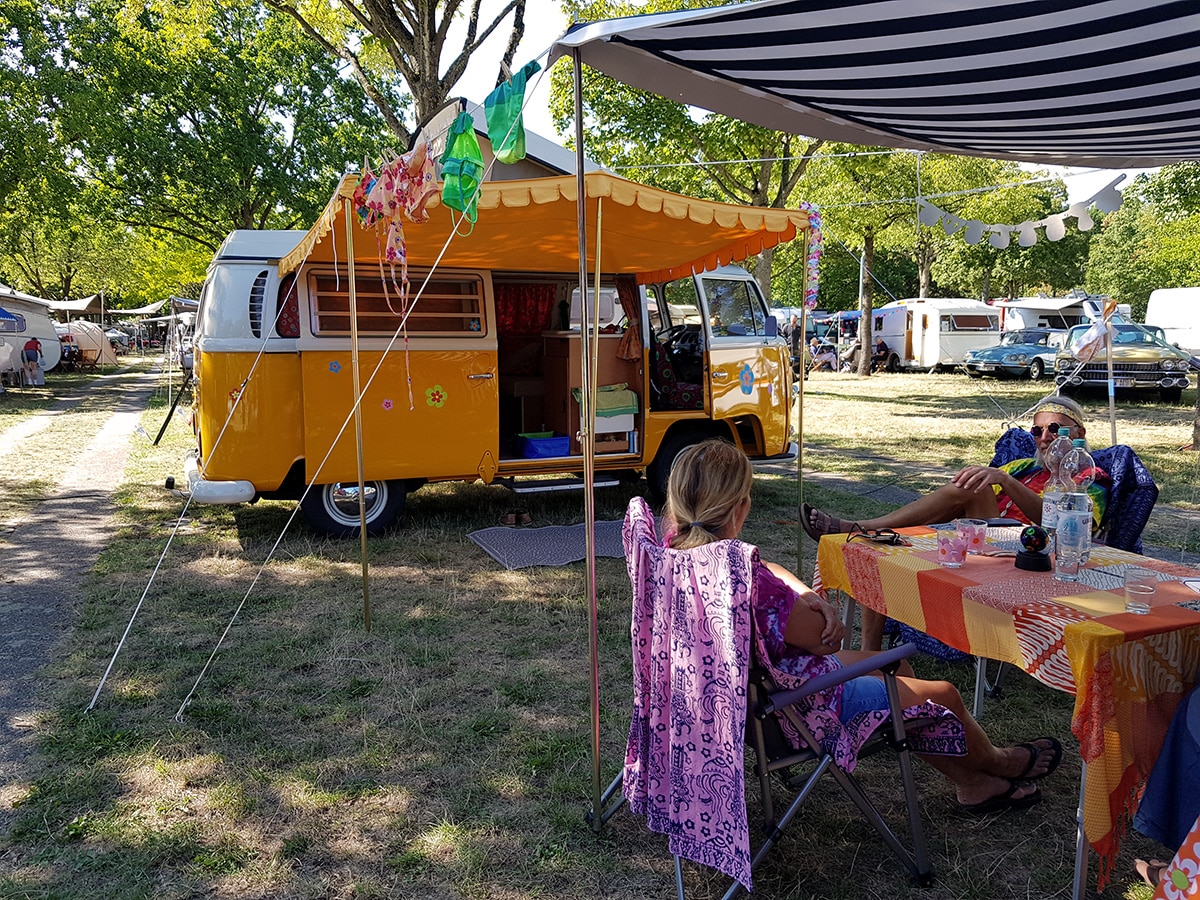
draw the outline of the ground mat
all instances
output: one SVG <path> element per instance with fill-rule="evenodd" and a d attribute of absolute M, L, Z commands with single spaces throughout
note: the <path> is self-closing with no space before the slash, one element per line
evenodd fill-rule
<path fill-rule="evenodd" d="M 567 526 L 525 527 L 493 527 L 469 533 L 468 537 L 508 570 L 534 566 L 558 566 L 585 559 L 585 524 Z M 620 521 L 600 521 L 595 523 L 596 556 L 620 558 L 624 556 Z"/>

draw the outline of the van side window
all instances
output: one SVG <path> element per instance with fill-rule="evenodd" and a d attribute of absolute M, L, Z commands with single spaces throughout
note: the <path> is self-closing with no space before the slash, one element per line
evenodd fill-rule
<path fill-rule="evenodd" d="M 396 286 L 388 277 L 386 281 L 375 274 L 355 278 L 358 331 L 363 336 L 393 336 L 403 321 L 409 334 L 481 337 L 485 335 L 489 326 L 484 315 L 484 291 L 482 279 L 475 275 L 437 274 L 425 284 L 425 274 L 410 270 L 411 287 L 407 307 L 402 303 Z M 343 336 L 350 334 L 349 299 L 349 282 L 344 273 L 339 277 L 332 271 L 309 273 L 308 287 L 312 311 L 312 329 L 315 336 Z M 418 298 L 417 292 L 424 283 L 424 288 Z"/>
<path fill-rule="evenodd" d="M 732 336 L 761 336 L 766 334 L 764 312 L 756 294 L 746 281 L 715 278 L 703 278 L 703 286 L 709 309 L 711 334 L 715 337 Z"/>

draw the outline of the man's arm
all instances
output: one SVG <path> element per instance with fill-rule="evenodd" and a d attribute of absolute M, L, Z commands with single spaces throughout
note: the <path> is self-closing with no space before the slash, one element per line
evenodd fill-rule
<path fill-rule="evenodd" d="M 962 489 L 978 493 L 983 490 L 992 490 L 995 485 L 1016 504 L 1031 522 L 1037 524 L 1041 523 L 1042 501 L 1041 495 L 1027 486 L 1024 482 L 999 468 L 984 466 L 972 466 L 963 469 L 952 478 L 953 483 Z"/>

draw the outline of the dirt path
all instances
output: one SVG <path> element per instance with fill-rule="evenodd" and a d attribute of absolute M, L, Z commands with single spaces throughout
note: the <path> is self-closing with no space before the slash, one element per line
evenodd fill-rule
<path fill-rule="evenodd" d="M 33 756 L 39 716 L 39 672 L 52 658 L 56 648 L 73 626 L 81 585 L 114 532 L 110 492 L 122 483 L 131 439 L 159 375 L 124 371 L 98 378 L 34 418 L 27 419 L 0 435 L 0 457 L 11 457 L 18 444 L 79 404 L 86 395 L 100 390 L 120 395 L 115 411 L 60 481 L 58 490 L 25 519 L 17 522 L 4 547 L 0 572 L 0 621 L 4 621 L 6 638 L 0 650 L 0 832 L 7 830 L 12 812 L 12 799 L 24 791 L 36 766 Z"/>

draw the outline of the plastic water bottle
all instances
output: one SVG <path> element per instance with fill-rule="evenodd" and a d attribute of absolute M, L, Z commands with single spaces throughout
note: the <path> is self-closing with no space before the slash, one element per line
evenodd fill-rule
<path fill-rule="evenodd" d="M 1095 480 L 1095 462 L 1086 448 L 1084 439 L 1078 438 L 1073 441 L 1072 449 L 1064 457 L 1060 465 L 1060 472 L 1062 480 L 1071 484 L 1072 490 L 1080 492 L 1082 505 L 1091 517 L 1093 504 L 1087 490 Z M 1086 563 L 1090 556 L 1090 540 L 1082 553 L 1082 562 Z"/>
<path fill-rule="evenodd" d="M 1070 428 L 1062 427 L 1059 431 L 1059 436 L 1049 446 L 1045 452 L 1045 465 L 1050 477 L 1043 492 L 1042 513 L 1041 525 L 1050 535 L 1054 534 L 1057 522 L 1057 510 L 1063 494 L 1074 490 L 1073 484 L 1069 486 L 1062 472 L 1062 463 L 1067 454 L 1072 450 L 1072 443 L 1069 437 Z"/>

